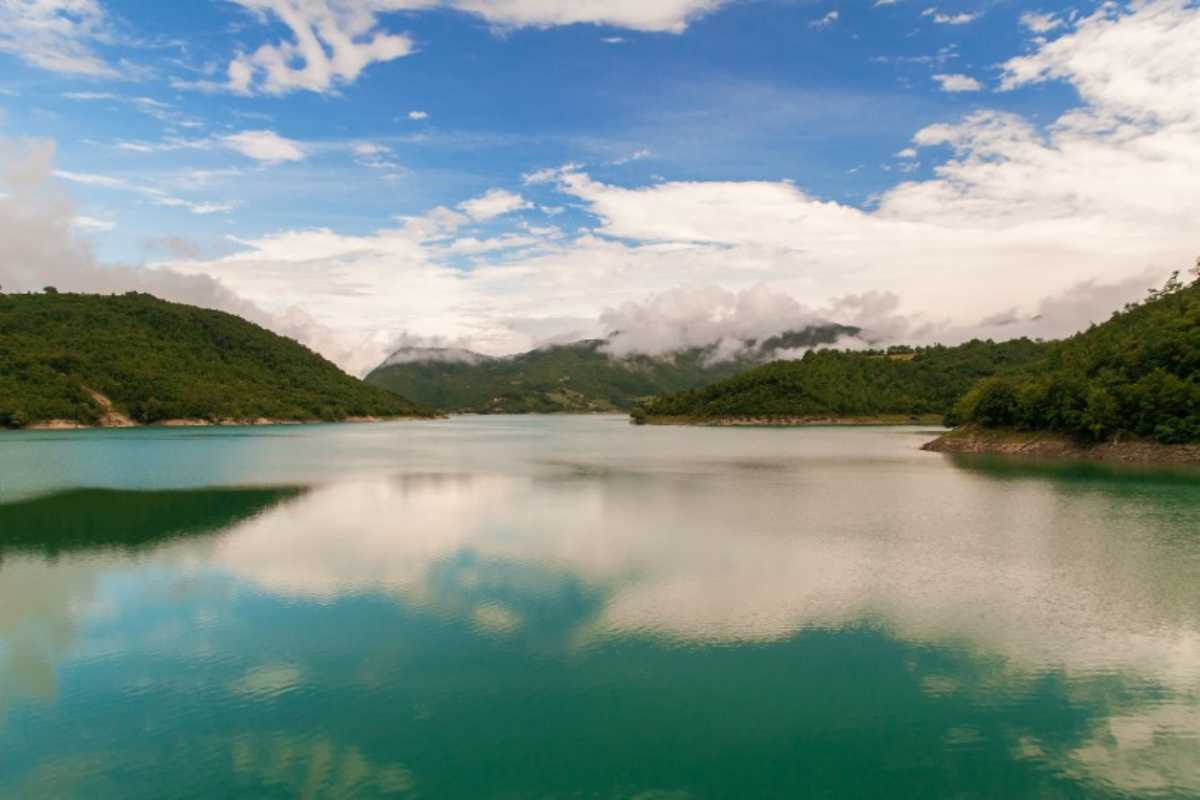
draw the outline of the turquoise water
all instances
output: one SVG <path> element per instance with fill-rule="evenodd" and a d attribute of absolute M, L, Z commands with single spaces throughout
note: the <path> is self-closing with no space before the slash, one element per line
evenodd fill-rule
<path fill-rule="evenodd" d="M 501 417 L 353 426 L 19 433 L 0 436 L 0 797 L 190 797 L 663 798 L 832 797 L 1200 797 L 1200 475 L 959 459 L 919 451 L 930 432 L 900 428 L 719 429 L 634 428 L 616 417 Z"/>

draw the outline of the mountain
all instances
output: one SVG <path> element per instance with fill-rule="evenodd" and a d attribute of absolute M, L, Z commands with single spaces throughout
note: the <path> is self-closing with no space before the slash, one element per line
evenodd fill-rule
<path fill-rule="evenodd" d="M 807 352 L 800 360 L 782 361 L 760 366 L 706 387 L 657 397 L 642 403 L 633 411 L 635 422 L 675 421 L 710 422 L 741 420 L 793 422 L 822 419 L 870 419 L 907 418 L 944 415 L 979 379 L 1019 368 L 1043 357 L 1049 345 L 1023 339 L 1002 343 L 975 340 L 955 347 L 936 346 L 920 348 L 899 347 L 869 351 L 824 350 Z"/>
<path fill-rule="evenodd" d="M 828 324 L 809 327 L 760 342 L 748 341 L 735 359 L 714 360 L 715 348 L 695 348 L 662 356 L 639 355 L 621 358 L 608 355 L 605 340 L 589 340 L 546 347 L 509 357 L 493 358 L 465 350 L 446 348 L 402 348 L 366 376 L 366 381 L 444 411 L 490 413 L 598 412 L 631 409 L 637 400 L 657 394 L 688 389 L 728 377 L 785 350 L 831 344 L 844 337 L 859 334 L 858 328 Z"/>
<path fill-rule="evenodd" d="M 970 427 L 1062 434 L 1083 442 L 1102 442 L 1129 437 L 1169 445 L 1200 443 L 1200 264 L 1190 285 L 1180 282 L 1177 272 L 1162 290 L 1152 291 L 1146 301 L 1129 305 L 1106 321 L 1068 339 L 1048 351 L 1045 358 L 1019 371 L 980 382 L 955 406 L 954 421 Z"/>
<path fill-rule="evenodd" d="M 285 421 L 340 420 L 356 417 L 433 416 L 433 411 L 346 375 L 338 367 L 303 346 L 230 314 L 172 303 L 141 293 L 107 296 L 48 292 L 41 294 L 0 295 L 0 427 L 19 427 L 53 420 L 81 424 L 144 424 L 173 420 L 223 422 L 265 419 Z"/>

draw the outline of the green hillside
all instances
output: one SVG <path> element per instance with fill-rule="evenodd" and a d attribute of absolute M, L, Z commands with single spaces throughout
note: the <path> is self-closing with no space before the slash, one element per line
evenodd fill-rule
<path fill-rule="evenodd" d="M 824 325 L 793 332 L 758 343 L 751 343 L 744 358 L 713 362 L 711 349 L 694 349 L 660 357 L 636 356 L 616 360 L 603 350 L 604 340 L 592 340 L 543 348 L 507 358 L 491 358 L 461 351 L 433 350 L 400 352 L 366 376 L 366 381 L 444 411 L 488 413 L 538 413 L 630 410 L 637 400 L 665 392 L 674 392 L 703 385 L 728 377 L 761 361 L 763 352 L 831 343 L 858 330 L 847 326 Z"/>
<path fill-rule="evenodd" d="M 1200 442 L 1200 276 L 1187 286 L 1174 275 L 1163 290 L 1153 291 L 1143 303 L 1131 304 L 1108 320 L 1068 339 L 1048 351 L 1044 360 L 1022 371 L 980 382 L 956 405 L 953 421 L 982 427 L 1063 433 L 1083 440 L 1100 441 L 1124 435 L 1169 444 Z"/>
<path fill-rule="evenodd" d="M 301 345 L 230 314 L 167 302 L 139 292 L 110 296 L 51 293 L 0 295 L 0 426 L 17 427 L 54 419 L 96 424 L 107 412 L 95 393 L 111 401 L 112 409 L 142 424 L 174 419 L 227 420 L 231 419 L 336 420 L 364 416 L 429 416 L 432 411 L 348 376 L 331 363 Z"/>
<path fill-rule="evenodd" d="M 1023 338 L 1003 343 L 976 340 L 955 347 L 935 346 L 923 348 L 894 347 L 886 351 L 857 352 L 836 350 L 810 351 L 798 360 L 776 362 L 753 369 L 707 387 L 654 398 L 639 405 L 634 412 L 634 421 L 651 421 L 655 418 L 673 418 L 700 421 L 733 418 L 779 419 L 820 417 L 869 418 L 889 416 L 943 415 L 978 380 L 1030 364 L 1044 355 L 1050 346 Z"/>

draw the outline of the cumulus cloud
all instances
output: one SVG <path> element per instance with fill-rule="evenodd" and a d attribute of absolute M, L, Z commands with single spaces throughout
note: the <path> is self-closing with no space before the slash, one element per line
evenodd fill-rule
<path fill-rule="evenodd" d="M 108 21 L 99 2 L 95 0 L 4 0 L 0 5 L 0 51 L 14 54 L 33 66 L 61 73 L 101 77 L 116 77 L 118 72 L 94 51 L 94 44 L 112 41 Z"/>
<path fill-rule="evenodd" d="M 305 151 L 300 143 L 284 137 L 270 130 L 250 130 L 220 137 L 220 141 L 224 146 L 249 158 L 260 161 L 270 163 L 285 161 L 297 161 L 305 159 Z"/>
<path fill-rule="evenodd" d="M 1113 132 L 1113 141 L 1128 136 L 1149 135 L 1157 129 L 1183 135 L 1182 126 L 1200 126 L 1200 105 L 1180 99 L 1194 97 L 1200 82 L 1200 60 L 1195 58 L 1195 43 L 1200 35 L 1200 11 L 1186 0 L 1155 0 L 1136 4 L 1131 12 L 1109 3 L 1077 23 L 1073 31 L 1038 46 L 1033 52 L 1005 62 L 1001 89 L 1009 89 L 1050 80 L 1065 80 L 1073 84 L 1087 103 L 1086 114 L 1065 117 L 1059 124 L 1099 135 L 1104 125 L 1128 121 L 1138 126 L 1135 130 Z M 1195 157 L 1182 142 L 1175 142 L 1173 148 L 1162 152 L 1165 157 Z"/>
<path fill-rule="evenodd" d="M 942 91 L 950 93 L 982 91 L 983 87 L 982 84 L 974 78 L 963 74 L 936 74 L 931 77 L 939 84 Z"/>
<path fill-rule="evenodd" d="M 419 110 L 414 110 L 407 113 L 408 119 L 415 121 L 422 121 L 428 119 L 430 115 L 428 112 Z"/>

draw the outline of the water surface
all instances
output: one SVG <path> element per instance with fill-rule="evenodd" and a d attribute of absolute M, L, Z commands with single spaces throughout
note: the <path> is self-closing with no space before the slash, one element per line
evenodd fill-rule
<path fill-rule="evenodd" d="M 1200 797 L 1200 482 L 1196 474 L 958 459 L 919 451 L 929 432 L 903 428 L 718 429 L 629 427 L 621 418 L 502 417 L 354 426 L 20 433 L 0 437 L 0 797 L 385 797 L 463 798 L 1028 797 Z"/>

